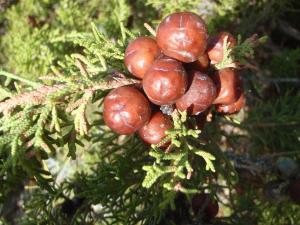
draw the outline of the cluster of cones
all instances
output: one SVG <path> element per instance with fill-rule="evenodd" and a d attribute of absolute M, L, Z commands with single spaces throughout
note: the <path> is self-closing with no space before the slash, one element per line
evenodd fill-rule
<path fill-rule="evenodd" d="M 244 105 L 245 100 L 242 88 L 242 82 L 235 68 L 226 68 L 217 70 L 215 65 L 222 62 L 224 55 L 224 48 L 233 48 L 236 44 L 236 40 L 230 33 L 222 32 L 214 36 L 209 37 L 205 23 L 197 14 L 187 12 L 169 14 L 159 25 L 156 34 L 156 39 L 149 37 L 139 37 L 129 43 L 125 53 L 125 66 L 132 75 L 142 80 L 142 91 L 132 86 L 119 87 L 111 91 L 104 99 L 104 119 L 107 126 L 117 133 L 127 135 L 137 132 L 146 143 L 157 144 L 165 137 L 165 131 L 172 128 L 171 117 L 158 109 L 162 106 L 167 106 L 180 111 L 186 111 L 191 116 L 198 116 L 202 114 L 214 104 L 216 112 L 227 114 L 237 113 Z"/>

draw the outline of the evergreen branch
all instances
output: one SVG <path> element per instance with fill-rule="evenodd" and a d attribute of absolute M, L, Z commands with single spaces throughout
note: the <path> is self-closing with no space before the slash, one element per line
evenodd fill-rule
<path fill-rule="evenodd" d="M 234 57 L 232 53 L 232 48 L 230 47 L 230 43 L 228 41 L 228 36 L 225 36 L 223 43 L 223 57 L 221 62 L 216 64 L 215 65 L 216 69 L 220 70 L 225 68 L 230 67 L 236 68 L 237 67 L 235 61 Z"/>
<path fill-rule="evenodd" d="M 17 160 L 17 153 L 19 138 L 17 135 L 12 141 L 11 145 L 11 149 L 10 152 L 11 150 L 12 163 L 12 167 L 15 168 Z"/>
<path fill-rule="evenodd" d="M 88 103 L 88 101 L 92 98 L 93 94 L 92 90 L 88 92 L 86 92 L 82 98 L 80 99 L 82 99 L 81 103 L 83 103 L 78 107 L 79 108 L 71 113 L 74 114 L 75 114 L 74 122 L 75 126 L 75 130 L 83 136 L 84 135 L 88 133 L 88 123 L 85 114 L 86 107 Z"/>
<path fill-rule="evenodd" d="M 166 136 L 160 144 L 156 145 L 152 145 L 152 149 L 150 150 L 149 155 L 155 159 L 155 163 L 151 166 L 144 166 L 143 169 L 147 172 L 143 182 L 143 187 L 149 188 L 161 177 L 163 177 L 160 182 L 165 189 L 175 191 L 179 191 L 187 193 L 193 193 L 196 191 L 194 189 L 184 188 L 181 183 L 182 180 L 187 180 L 191 179 L 194 170 L 192 166 L 189 161 L 189 157 L 190 153 L 201 156 L 205 160 L 206 164 L 206 170 L 209 171 L 215 172 L 215 168 L 212 162 L 216 158 L 211 154 L 202 150 L 198 150 L 188 143 L 188 137 L 198 138 L 200 131 L 198 130 L 187 129 L 185 123 L 187 120 L 187 113 L 175 110 L 172 115 L 174 126 L 174 128 L 169 130 L 165 132 Z M 174 152 L 166 151 L 165 152 L 160 149 L 161 143 L 167 143 L 171 142 L 170 146 L 174 146 Z M 161 170 L 162 167 L 165 170 Z"/>
<path fill-rule="evenodd" d="M 266 42 L 268 38 L 269 37 L 265 36 L 258 38 L 258 36 L 259 35 L 255 34 L 245 40 L 244 42 L 241 41 L 241 37 L 239 34 L 238 39 L 238 45 L 234 47 L 233 52 L 234 50 L 234 56 L 240 61 L 242 61 L 245 57 L 250 58 L 252 58 L 254 54 L 254 48 L 257 46 Z"/>
<path fill-rule="evenodd" d="M 215 172 L 215 168 L 212 162 L 214 159 L 215 161 L 215 157 L 211 154 L 207 152 L 200 150 L 194 150 L 194 153 L 200 156 L 205 160 L 206 164 L 206 169 L 207 171 L 212 170 L 210 171 Z"/>
<path fill-rule="evenodd" d="M 27 79 L 20 77 L 11 73 L 9 73 L 5 71 L 0 71 L 0 75 L 4 76 L 8 78 L 14 79 L 29 85 L 36 88 L 36 87 L 40 87 L 41 85 L 41 84 Z"/>
<path fill-rule="evenodd" d="M 50 131 L 54 130 L 53 129 L 54 127 L 57 132 L 60 132 L 60 127 L 58 118 L 56 106 L 54 104 L 52 107 L 51 115 L 52 119 L 50 125 Z"/>
<path fill-rule="evenodd" d="M 175 168 L 171 166 L 167 166 L 157 165 L 154 164 L 153 166 L 143 166 L 143 170 L 147 171 L 147 174 L 142 183 L 142 186 L 146 188 L 150 188 L 157 180 L 160 177 L 165 174 L 174 172 Z"/>
<path fill-rule="evenodd" d="M 2 135 L 0 138 L 0 145 L 1 147 L 10 143 L 14 136 L 13 134 L 9 134 L 5 135 Z M 1 153 L 2 148 L 0 151 Z"/>
<path fill-rule="evenodd" d="M 15 94 L 14 93 L 8 89 L 4 87 L 1 87 L 0 85 L 0 101 L 6 98 L 11 97 Z"/>
<path fill-rule="evenodd" d="M 35 132 L 34 141 L 34 146 L 37 147 L 42 147 L 47 153 L 51 153 L 51 151 L 49 147 L 45 142 L 43 139 L 44 133 L 44 127 L 49 116 L 51 111 L 51 107 L 48 105 L 46 105 L 42 110 L 39 116 L 39 118 L 37 122 L 37 127 Z"/>
<path fill-rule="evenodd" d="M 85 98 L 81 98 L 77 100 L 77 101 L 69 103 L 68 106 L 67 106 L 65 111 L 68 113 L 72 112 L 74 110 L 80 106 L 81 105 L 85 103 L 86 101 L 86 99 Z"/>

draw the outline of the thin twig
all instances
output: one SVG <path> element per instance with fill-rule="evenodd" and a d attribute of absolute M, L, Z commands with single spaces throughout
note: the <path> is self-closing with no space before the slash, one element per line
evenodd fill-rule
<path fill-rule="evenodd" d="M 148 30 L 149 33 L 155 37 L 156 37 L 156 32 L 148 23 L 144 23 L 144 27 Z"/>
<path fill-rule="evenodd" d="M 248 124 L 244 124 L 244 126 L 254 128 L 254 127 L 257 128 L 257 127 L 262 128 L 274 127 L 279 126 L 292 126 L 300 124 L 300 122 L 298 121 L 288 121 L 290 122 L 278 123 L 273 122 L 265 123 L 260 123 Z"/>
<path fill-rule="evenodd" d="M 282 156 L 293 155 L 300 154 L 300 150 L 295 151 L 281 152 L 279 152 L 275 153 L 262 156 L 261 158 L 262 160 L 270 158 L 278 157 Z"/>
<path fill-rule="evenodd" d="M 92 87 L 87 89 L 88 90 L 94 91 L 99 90 L 105 90 L 117 88 L 123 86 L 125 86 L 133 84 L 137 84 L 141 82 L 141 81 L 136 79 L 120 78 L 116 78 L 112 80 L 107 82 L 101 82 L 97 84 Z"/>
<path fill-rule="evenodd" d="M 256 80 L 258 79 L 266 82 L 283 83 L 300 83 L 300 79 L 298 78 L 287 77 L 283 78 L 269 78 L 264 75 L 260 74 L 255 75 L 257 76 L 252 76 L 248 77 L 250 76 L 245 77 L 246 80 Z"/>
<path fill-rule="evenodd" d="M 265 128 L 281 126 L 294 126 L 300 124 L 300 122 L 298 121 L 290 121 L 282 123 L 271 122 L 259 123 L 245 123 L 241 124 L 233 122 L 229 120 L 225 120 L 227 121 L 220 121 L 221 124 L 225 124 L 232 125 L 237 127 L 252 128 Z"/>
<path fill-rule="evenodd" d="M 84 65 L 83 64 L 79 59 L 75 59 L 75 65 L 79 68 L 80 72 L 84 77 L 88 78 L 89 76 L 89 75 Z"/>

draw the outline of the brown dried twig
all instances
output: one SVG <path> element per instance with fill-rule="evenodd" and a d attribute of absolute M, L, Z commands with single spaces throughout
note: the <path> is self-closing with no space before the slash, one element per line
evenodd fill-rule
<path fill-rule="evenodd" d="M 149 32 L 151 34 L 155 37 L 156 37 L 156 32 L 148 23 L 144 23 L 144 26 Z"/>
<path fill-rule="evenodd" d="M 20 105 L 36 105 L 43 104 L 47 96 L 53 93 L 66 86 L 64 85 L 55 85 L 53 86 L 42 86 L 35 90 L 30 92 L 22 93 L 11 98 L 6 100 L 6 101 L 0 103 L 0 112 L 3 112 L 4 114 L 8 114 L 12 109 Z"/>
<path fill-rule="evenodd" d="M 35 90 L 28 92 L 22 93 L 4 101 L 5 102 L 0 102 L 0 113 L 7 114 L 16 107 L 22 105 L 40 105 L 45 103 L 49 95 L 52 95 L 59 91 L 63 89 L 68 88 L 68 85 L 64 84 L 59 84 L 51 86 L 44 85 L 39 87 Z M 94 92 L 98 90 L 104 90 L 113 89 L 119 87 L 133 84 L 140 83 L 140 81 L 135 79 L 119 78 L 114 78 L 108 81 L 104 81 L 97 83 L 91 87 L 86 88 L 82 89 L 82 86 L 78 86 L 78 90 L 85 92 Z"/>

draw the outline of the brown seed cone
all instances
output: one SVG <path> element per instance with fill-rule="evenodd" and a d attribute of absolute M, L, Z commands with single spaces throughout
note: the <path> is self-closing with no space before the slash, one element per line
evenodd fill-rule
<path fill-rule="evenodd" d="M 212 103 L 215 100 L 216 96 L 216 89 L 215 85 L 213 81 L 209 76 L 198 71 L 193 71 L 189 73 L 190 82 L 190 86 L 188 90 L 181 98 L 176 101 L 176 107 L 181 111 L 185 111 L 186 109 L 188 113 L 192 115 L 196 115 L 206 110 Z"/>
<path fill-rule="evenodd" d="M 130 42 L 126 49 L 125 54 L 125 64 L 130 73 L 131 73 L 138 78 L 143 78 L 146 72 L 150 67 L 154 61 L 161 53 L 161 52 L 157 45 L 155 40 L 149 37 L 140 37 Z"/>
<path fill-rule="evenodd" d="M 210 38 L 209 37 L 207 51 L 209 59 L 211 60 L 211 64 L 216 64 L 222 62 L 223 58 L 223 54 L 224 50 L 223 48 L 224 40 L 226 36 L 228 37 L 227 42 L 228 43 L 230 48 L 236 46 L 237 42 L 236 40 L 230 33 L 226 32 L 220 32 L 220 33 Z"/>
<path fill-rule="evenodd" d="M 244 106 L 245 104 L 245 97 L 243 93 L 242 93 L 237 101 L 229 105 L 216 105 L 216 111 L 220 113 L 227 114 L 231 114 L 239 112 Z"/>
<path fill-rule="evenodd" d="M 149 122 L 144 125 L 139 131 L 139 136 L 140 136 L 142 140 L 149 144 L 157 144 L 161 142 L 166 136 L 165 131 L 166 131 L 173 127 L 173 124 L 171 119 L 169 116 L 165 115 L 159 111 L 160 112 L 155 112 L 150 119 Z"/>
<path fill-rule="evenodd" d="M 237 71 L 233 69 L 228 68 L 216 71 L 212 78 L 216 85 L 217 89 L 217 96 L 213 103 L 214 104 L 230 105 L 237 101 L 240 96 L 242 92 L 242 81 Z"/>
<path fill-rule="evenodd" d="M 219 206 L 217 202 L 213 200 L 209 194 L 201 193 L 195 195 L 192 200 L 192 208 L 194 213 L 197 214 L 204 206 L 203 211 L 203 218 L 205 221 L 209 221 L 213 219 L 217 215 L 219 210 Z"/>
<path fill-rule="evenodd" d="M 104 106 L 103 117 L 106 124 L 109 127 L 115 132 L 119 134 L 123 134 L 127 135 L 133 133 L 139 129 L 150 119 L 151 113 L 150 103 L 142 93 L 136 89 L 132 87 L 120 87 L 113 90 L 104 98 Z"/>
<path fill-rule="evenodd" d="M 157 59 L 150 68 L 145 75 L 143 81 L 143 88 L 149 100 L 155 104 L 160 105 L 167 105 L 172 104 L 184 94 L 186 90 L 187 86 L 187 75 L 181 63 L 174 59 L 163 57 L 164 58 Z"/>
<path fill-rule="evenodd" d="M 193 13 L 187 12 L 180 12 L 171 14 L 165 18 L 163 20 L 159 25 L 157 31 L 157 35 L 156 37 L 158 46 L 162 49 L 163 53 L 168 56 L 187 63 L 191 62 L 196 61 L 198 57 L 204 53 L 206 49 L 208 36 L 206 26 L 203 20 L 197 15 Z"/>

